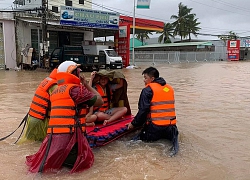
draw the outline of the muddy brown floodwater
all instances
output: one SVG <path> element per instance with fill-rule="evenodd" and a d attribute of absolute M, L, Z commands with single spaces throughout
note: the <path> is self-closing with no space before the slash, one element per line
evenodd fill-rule
<path fill-rule="evenodd" d="M 40 143 L 29 143 L 21 145 L 15 145 L 14 143 L 20 133 L 21 128 L 9 138 L 0 142 L 0 178 L 9 180 L 16 179 L 46 179 L 75 180 L 79 179 L 98 180 L 164 180 L 168 179 L 175 180 L 192 180 L 196 179 L 217 180 L 246 180 L 250 179 L 250 119 L 250 62 L 201 62 L 197 63 L 163 64 L 156 64 L 161 76 L 175 88 L 176 108 L 179 132 L 180 150 L 177 156 L 172 158 L 168 156 L 170 145 L 166 140 L 148 144 L 140 142 L 134 143 L 129 142 L 130 136 L 118 140 L 102 148 L 94 149 L 95 161 L 93 167 L 81 173 L 69 174 L 67 169 L 63 169 L 54 174 L 33 174 L 28 172 L 25 163 L 25 156 L 35 153 L 39 149 Z M 27 112 L 34 92 L 41 80 L 49 74 L 48 72 L 28 71 L 0 71 L 0 137 L 7 135 L 15 129 Z M 122 69 L 128 82 L 128 96 L 133 114 L 136 114 L 139 95 L 144 85 L 141 73 L 147 65 L 139 65 L 141 69 Z M 83 73 L 89 78 L 91 73 Z"/>

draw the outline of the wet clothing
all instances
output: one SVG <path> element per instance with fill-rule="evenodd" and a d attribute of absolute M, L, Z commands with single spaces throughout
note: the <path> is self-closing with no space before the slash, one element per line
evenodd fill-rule
<path fill-rule="evenodd" d="M 164 126 L 160 126 L 156 125 L 151 122 L 143 128 L 140 134 L 140 140 L 146 141 L 150 142 L 159 140 L 160 139 L 165 139 L 172 140 L 177 137 L 178 137 L 178 130 L 176 125 Z"/>
<path fill-rule="evenodd" d="M 96 83 L 94 87 L 101 96 L 102 98 L 104 103 L 103 104 L 101 107 L 94 107 L 94 111 L 96 112 L 97 111 L 105 112 L 106 111 L 110 108 L 110 102 L 112 98 L 112 91 L 107 88 L 104 89 L 100 86 L 102 85 L 97 84 Z M 108 91 L 110 92 L 107 92 Z"/>
<path fill-rule="evenodd" d="M 111 90 L 112 91 L 113 91 L 110 107 L 125 107 L 127 108 L 127 112 L 126 115 L 131 115 L 131 110 L 127 95 L 127 82 L 124 75 L 119 71 L 114 70 L 110 71 L 105 70 L 101 70 L 97 72 L 94 79 L 92 83 L 93 85 L 99 82 L 101 76 L 105 76 L 109 78 L 110 82 L 109 86 Z M 116 89 L 117 84 L 118 84 L 121 79 L 123 79 L 123 87 Z"/>
<path fill-rule="evenodd" d="M 44 172 L 52 170 L 59 170 L 62 166 L 66 166 L 71 168 L 71 173 L 76 172 L 82 171 L 89 168 L 93 165 L 94 157 L 91 149 L 84 135 L 84 130 L 83 125 L 85 122 L 85 117 L 80 116 L 86 113 L 81 114 L 82 110 L 85 111 L 85 106 L 92 106 L 95 102 L 97 97 L 80 84 L 80 79 L 73 75 L 68 73 L 61 72 L 56 75 L 58 86 L 53 92 L 51 96 L 51 119 L 49 123 L 48 133 L 41 146 L 37 153 L 33 155 L 26 157 L 26 163 L 29 167 L 29 172 Z M 77 88 L 82 97 L 76 94 L 76 92 L 72 93 L 72 90 Z M 55 132 L 50 128 L 58 128 Z"/>
<path fill-rule="evenodd" d="M 78 123 L 77 125 L 82 129 L 82 132 L 85 132 L 85 119 L 87 112 L 87 104 L 86 106 L 76 107 L 75 103 L 72 98 L 71 99 L 70 92 L 71 88 L 77 86 L 74 84 L 66 84 L 62 85 L 58 85 L 60 86 L 52 92 L 51 97 L 51 111 L 49 125 L 47 133 L 73 133 L 75 129 L 74 126 Z M 78 119 L 76 121 L 76 115 Z M 78 121 L 80 122 L 75 122 Z"/>
<path fill-rule="evenodd" d="M 29 115 L 38 119 L 43 120 L 47 117 L 48 117 L 48 113 L 50 106 L 50 95 L 48 91 L 51 87 L 57 84 L 55 79 L 48 77 L 41 82 L 36 91 L 31 104 L 30 106 Z"/>
<path fill-rule="evenodd" d="M 33 98 L 30 108 L 26 126 L 23 134 L 19 140 L 18 143 L 19 144 L 29 141 L 42 141 L 46 137 L 50 111 L 50 101 L 49 97 L 51 93 L 57 86 L 56 77 L 57 69 L 54 69 L 49 76 L 42 81 L 38 87 Z"/>
<path fill-rule="evenodd" d="M 154 109 L 156 113 L 158 111 L 153 107 L 160 108 L 152 105 L 152 101 L 157 104 L 155 100 L 159 102 L 158 104 L 162 104 L 161 99 L 158 95 L 154 95 L 154 93 L 160 93 L 155 90 L 157 92 L 154 92 L 152 88 L 148 84 L 141 92 L 138 104 L 138 112 L 135 117 L 131 124 L 136 127 L 140 126 L 144 126 L 143 127 L 142 131 L 138 134 L 137 139 L 140 139 L 144 141 L 155 141 L 161 139 L 168 139 L 172 141 L 173 143 L 173 148 L 174 146 L 178 152 L 178 130 L 176 125 L 167 123 L 171 118 L 175 121 L 175 110 L 174 113 L 171 109 L 171 116 L 174 116 L 172 117 L 168 117 L 168 115 L 164 112 L 166 116 L 167 117 L 159 117 L 162 115 L 156 114 L 152 116 L 156 119 L 157 119 L 166 120 L 162 125 L 158 125 L 154 123 L 153 122 L 151 117 L 153 108 Z M 165 80 L 163 78 L 159 77 L 160 78 L 155 78 L 155 80 L 151 83 L 149 84 L 156 83 L 157 83 L 162 86 L 162 90 L 164 87 L 168 87 L 170 89 L 171 86 L 167 85 Z M 166 108 L 173 109 L 174 107 L 173 101 L 169 104 L 165 102 L 163 105 Z M 168 100 L 170 101 L 175 100 L 170 96 L 174 96 L 173 92 L 171 92 L 169 97 L 163 97 L 162 99 L 166 101 Z M 158 94 L 161 95 L 162 97 L 162 94 Z"/>
<path fill-rule="evenodd" d="M 153 96 L 151 101 L 150 112 L 148 115 L 148 121 L 152 121 L 153 124 L 161 126 L 174 125 L 176 124 L 175 102 L 174 96 L 174 92 L 173 88 L 169 85 L 166 84 L 163 86 L 157 83 L 150 83 L 149 85 L 153 92 Z"/>

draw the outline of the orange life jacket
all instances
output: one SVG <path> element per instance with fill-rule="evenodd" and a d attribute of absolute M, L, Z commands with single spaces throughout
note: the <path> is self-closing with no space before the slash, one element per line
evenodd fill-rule
<path fill-rule="evenodd" d="M 175 125 L 176 123 L 175 101 L 174 96 L 174 92 L 173 88 L 169 85 L 167 84 L 163 86 L 157 83 L 151 83 L 147 85 L 152 89 L 153 93 L 153 95 L 151 103 L 150 112 L 148 117 L 150 122 L 151 120 L 153 124 L 163 126 L 171 125 Z"/>
<path fill-rule="evenodd" d="M 42 81 L 36 90 L 29 110 L 29 115 L 38 119 L 43 120 L 48 116 L 48 112 L 50 109 L 50 97 L 49 92 L 48 92 L 51 87 L 56 84 L 56 80 L 52 78 L 48 77 Z"/>
<path fill-rule="evenodd" d="M 95 85 L 96 87 L 97 92 L 101 95 L 102 98 L 104 103 L 103 104 L 101 107 L 94 107 L 94 111 L 96 111 L 96 110 L 104 112 L 110 108 L 110 104 L 107 94 L 101 86 L 102 85 L 97 84 Z M 110 96 L 112 95 L 112 91 L 110 91 Z M 112 98 L 111 96 L 110 98 Z"/>
<path fill-rule="evenodd" d="M 80 86 L 80 80 L 75 76 L 71 74 L 67 73 L 60 72 L 57 77 L 58 81 L 58 86 L 52 93 L 50 97 L 51 103 L 51 111 L 49 124 L 48 128 L 47 133 L 70 133 L 74 132 L 75 127 L 80 126 L 83 132 L 85 132 L 86 120 L 85 118 L 87 113 L 87 106 L 77 107 L 75 103 L 72 99 L 70 95 L 70 91 L 72 87 L 79 86 Z M 72 83 L 69 82 L 74 82 Z"/>

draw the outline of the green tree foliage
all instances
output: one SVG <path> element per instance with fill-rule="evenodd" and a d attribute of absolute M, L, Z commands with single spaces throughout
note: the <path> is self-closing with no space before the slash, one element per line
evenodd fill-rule
<path fill-rule="evenodd" d="M 164 23 L 164 26 L 163 31 L 159 32 L 156 33 L 158 34 L 162 34 L 158 37 L 158 41 L 160 44 L 163 40 L 163 43 L 171 43 L 170 37 L 174 37 L 173 34 L 172 24 L 170 23 Z"/>
<path fill-rule="evenodd" d="M 191 40 L 191 34 L 193 34 L 196 36 L 198 31 L 201 29 L 201 28 L 197 26 L 201 24 L 198 22 L 198 18 L 194 18 L 196 17 L 196 14 L 192 13 L 191 14 L 192 8 L 188 8 L 188 7 L 182 4 L 182 2 L 178 4 L 178 15 L 172 15 L 171 18 L 175 20 L 172 24 L 172 25 L 174 29 L 173 34 L 174 36 L 178 35 L 182 38 L 181 39 L 182 42 L 183 38 L 189 37 L 189 40 Z"/>
<path fill-rule="evenodd" d="M 191 40 L 191 34 L 192 34 L 196 37 L 197 37 L 197 33 L 201 28 L 199 27 L 200 23 L 201 22 L 197 22 L 198 20 L 198 18 L 194 19 L 196 17 L 193 17 L 187 21 L 187 27 L 189 39 L 190 42 Z"/>
<path fill-rule="evenodd" d="M 148 36 L 153 34 L 152 33 L 148 31 L 144 31 L 146 32 L 142 32 L 138 33 L 135 35 L 137 39 L 141 41 L 142 43 L 143 46 L 144 44 L 144 39 L 149 39 L 150 37 Z"/>

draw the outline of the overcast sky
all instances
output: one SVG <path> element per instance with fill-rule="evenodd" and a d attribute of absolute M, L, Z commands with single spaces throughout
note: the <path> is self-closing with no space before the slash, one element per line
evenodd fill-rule
<path fill-rule="evenodd" d="M 151 0 L 150 9 L 136 9 L 136 17 L 162 21 L 166 23 L 169 22 L 173 22 L 173 19 L 170 19 L 171 15 L 178 15 L 178 4 L 181 2 L 189 8 L 193 8 L 192 13 L 195 13 L 197 18 L 199 19 L 201 29 L 199 33 L 211 34 L 215 35 L 220 34 L 225 34 L 231 31 L 236 32 L 240 37 L 246 36 L 250 36 L 250 0 L 186 0 Z M 93 0 L 93 9 L 99 9 L 108 10 L 104 8 L 105 7 L 110 8 L 120 12 L 125 15 L 133 16 L 133 4 L 134 0 Z M 217 39 L 216 37 L 210 36 L 198 36 L 199 39 Z M 95 5 L 96 4 L 105 6 L 102 8 Z"/>
<path fill-rule="evenodd" d="M 201 29 L 199 33 L 211 34 L 215 35 L 228 33 L 230 31 L 236 32 L 238 36 L 242 37 L 246 36 L 250 36 L 250 0 L 184 0 L 180 1 L 178 0 L 151 0 L 150 9 L 136 9 L 136 17 L 142 18 L 162 21 L 166 23 L 174 21 L 170 19 L 171 15 L 177 15 L 178 11 L 178 4 L 181 2 L 189 8 L 193 8 L 192 13 L 195 13 L 197 18 L 199 19 Z M 92 0 L 92 8 L 107 11 L 113 10 L 119 12 L 124 15 L 133 16 L 133 4 L 134 0 Z M 10 8 L 14 0 L 0 0 L 0 5 L 1 9 Z M 198 36 L 199 39 L 217 39 L 216 37 L 210 36 Z M 85 3 L 88 3 L 88 0 L 85 0 Z"/>

